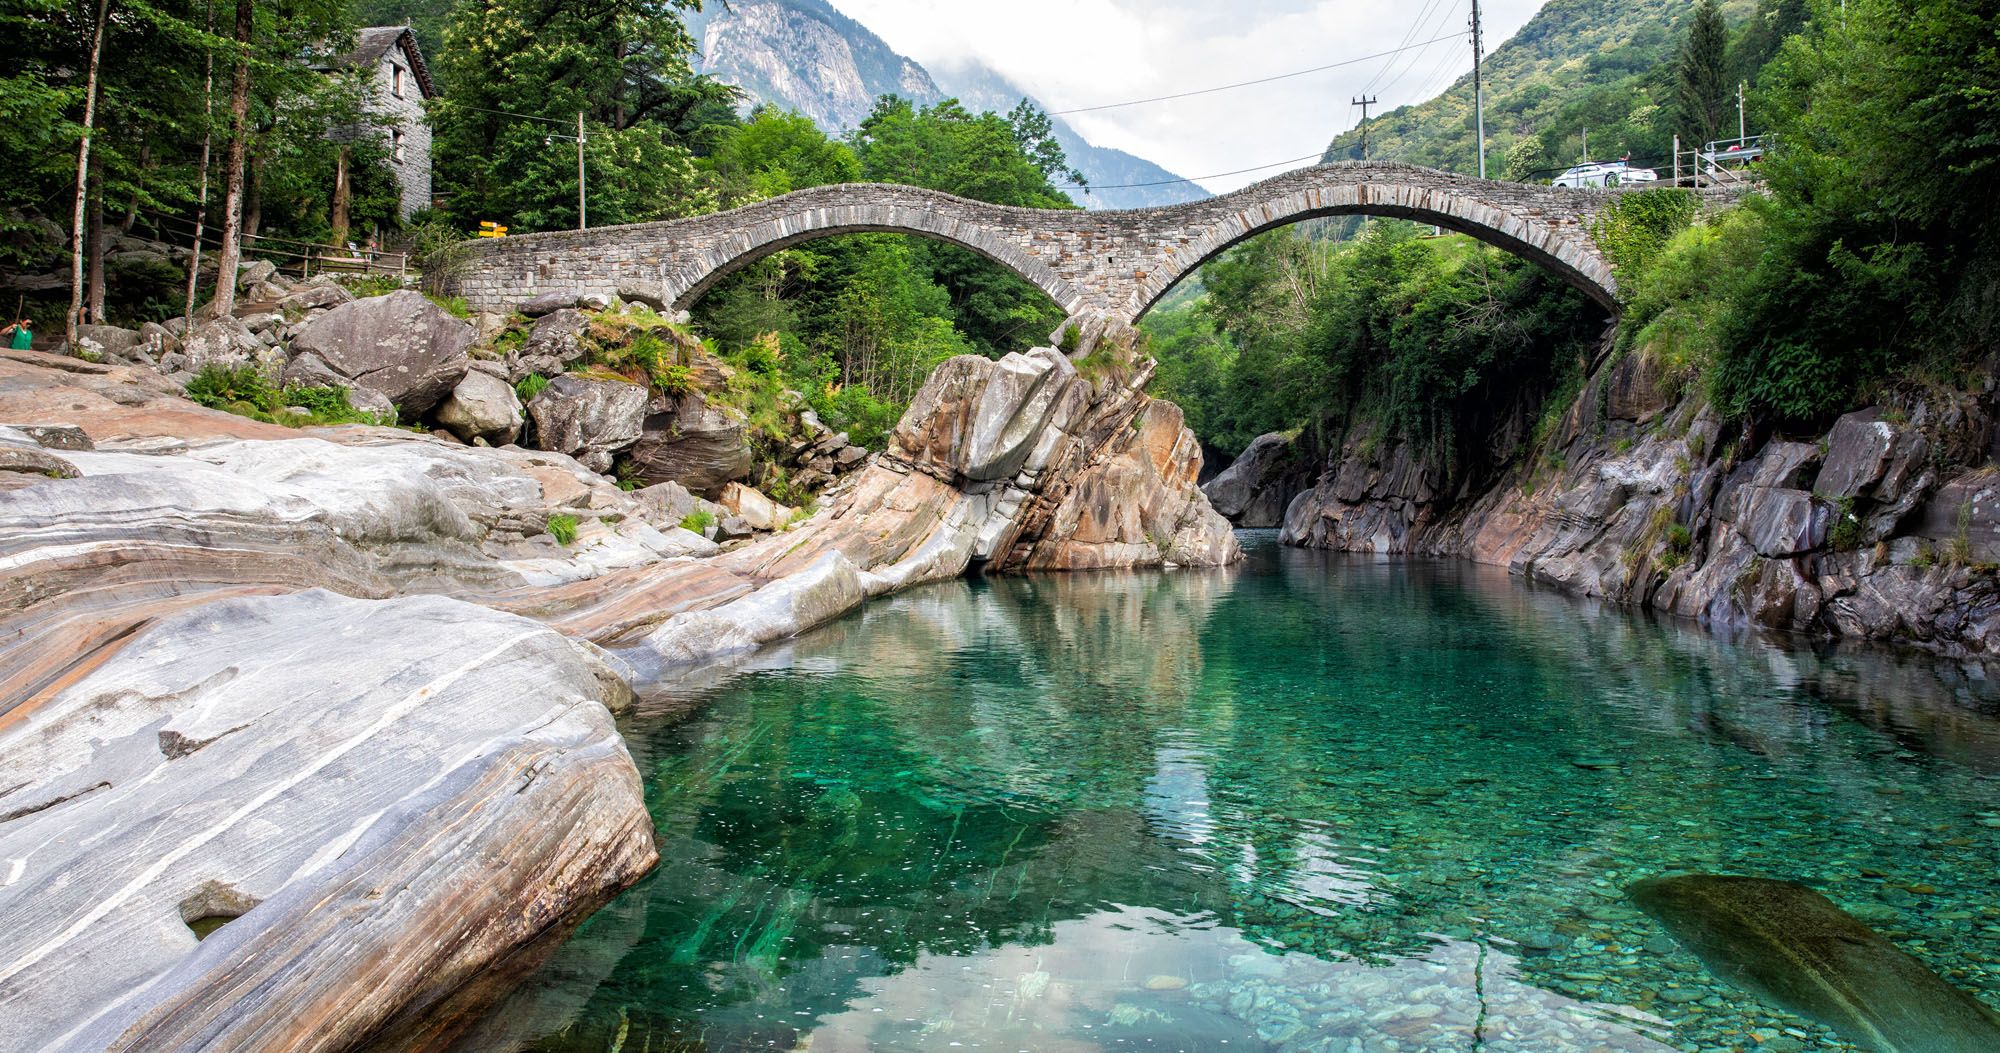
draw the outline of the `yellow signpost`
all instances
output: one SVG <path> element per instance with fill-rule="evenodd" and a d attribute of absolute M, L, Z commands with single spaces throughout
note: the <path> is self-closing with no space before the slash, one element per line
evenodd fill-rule
<path fill-rule="evenodd" d="M 480 228 L 476 236 L 483 237 L 503 237 L 507 235 L 509 228 L 491 221 L 481 221 Z"/>

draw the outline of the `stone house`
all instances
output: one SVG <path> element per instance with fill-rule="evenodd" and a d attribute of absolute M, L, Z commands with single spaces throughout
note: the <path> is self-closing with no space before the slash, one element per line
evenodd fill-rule
<path fill-rule="evenodd" d="M 369 71 L 370 93 L 367 109 L 374 118 L 370 129 L 381 133 L 390 148 L 391 166 L 400 187 L 399 217 L 406 220 L 418 209 L 428 206 L 432 201 L 431 132 L 423 104 L 438 94 L 411 28 L 407 26 L 364 27 L 357 32 L 355 49 L 329 62 L 329 69 Z"/>

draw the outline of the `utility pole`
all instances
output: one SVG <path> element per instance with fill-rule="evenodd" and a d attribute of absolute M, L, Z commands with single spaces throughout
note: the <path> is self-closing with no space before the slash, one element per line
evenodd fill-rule
<path fill-rule="evenodd" d="M 1739 143 L 1747 139 L 1746 104 L 1746 97 L 1747 81 L 1740 80 L 1737 95 L 1739 114 Z"/>
<path fill-rule="evenodd" d="M 1476 127 L 1479 177 L 1484 180 L 1487 176 L 1486 153 L 1483 114 L 1482 45 L 1482 31 L 1478 0 L 1471 0 L 1471 18 L 1472 44 L 1474 60 L 1473 66 L 1475 94 Z"/>
<path fill-rule="evenodd" d="M 579 186 L 579 230 L 587 229 L 584 144 L 585 144 L 584 111 L 579 111 L 577 115 L 577 132 L 576 139 Z"/>
<path fill-rule="evenodd" d="M 1354 98 L 1351 104 L 1362 108 L 1362 115 L 1360 124 L 1362 161 L 1368 160 L 1368 133 L 1367 124 L 1369 107 L 1378 103 L 1378 98 L 1373 96 L 1360 96 Z"/>

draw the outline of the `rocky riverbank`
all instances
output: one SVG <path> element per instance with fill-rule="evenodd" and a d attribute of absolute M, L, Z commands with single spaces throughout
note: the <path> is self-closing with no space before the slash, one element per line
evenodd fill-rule
<path fill-rule="evenodd" d="M 1283 541 L 1330 549 L 1471 558 L 1574 593 L 1673 612 L 1719 630 L 1775 629 L 1828 638 L 1898 642 L 1951 656 L 2000 657 L 2000 469 L 1993 464 L 1994 393 L 1909 388 L 1842 417 L 1825 432 L 1793 435 L 1750 430 L 1718 419 L 1697 391 L 1682 392 L 1640 350 L 1610 357 L 1539 429 L 1532 404 L 1504 412 L 1472 445 L 1483 453 L 1447 469 L 1443 458 L 1405 443 L 1373 443 L 1364 426 L 1338 443 L 1311 481 L 1291 486 L 1275 471 L 1224 473 L 1208 486 L 1219 507 L 1236 508 L 1236 493 L 1284 494 Z M 1256 464 L 1283 464 L 1266 450 Z"/>
<path fill-rule="evenodd" d="M 736 654 L 839 615 L 871 596 L 980 567 L 1048 569 L 1226 563 L 1240 555 L 1227 526 L 1195 488 L 1200 452 L 1175 409 L 1142 394 L 1150 369 L 1126 329 L 1084 324 L 1074 350 L 951 360 L 931 378 L 880 454 L 829 484 L 815 510 L 726 549 L 686 527 L 692 494 L 673 482 L 628 491 L 566 451 L 533 450 L 375 426 L 295 429 L 201 407 L 178 396 L 187 369 L 0 352 L 0 802 L 0 1031 L 29 1049 L 440 1049 L 504 986 L 656 858 L 639 778 L 611 720 L 643 674 Z M 359 369 L 384 343 L 358 331 L 350 343 L 314 356 L 344 377 L 422 381 L 425 369 Z M 447 404 L 474 370 L 428 386 Z M 309 357 L 288 339 L 288 370 Z"/>

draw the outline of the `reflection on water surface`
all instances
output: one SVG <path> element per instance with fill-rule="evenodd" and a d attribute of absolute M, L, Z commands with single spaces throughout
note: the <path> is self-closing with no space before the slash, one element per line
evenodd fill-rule
<path fill-rule="evenodd" d="M 1227 571 L 1081 575 L 951 583 L 878 602 L 704 688 L 692 717 L 637 719 L 628 730 L 661 832 L 663 865 L 595 919 L 465 1047 L 570 1050 L 898 1049 L 1485 1050 L 1850 1049 L 1829 1031 L 1724 986 L 1622 895 L 1632 880 L 1682 870 L 1782 877 L 1817 888 L 1959 986 L 1999 1001 L 2000 718 L 1979 669 L 1880 653 L 1820 653 L 1715 637 L 1524 587 L 1489 569 L 1283 551 L 1264 540 L 1248 566 Z"/>

